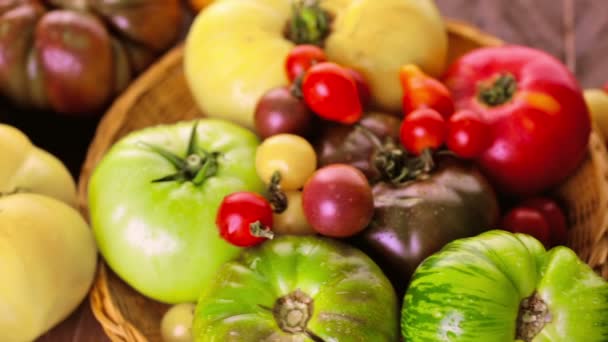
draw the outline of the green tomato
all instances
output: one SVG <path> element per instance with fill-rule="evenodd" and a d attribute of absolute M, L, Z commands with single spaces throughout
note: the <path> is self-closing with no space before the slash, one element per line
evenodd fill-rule
<path fill-rule="evenodd" d="M 225 264 L 219 272 L 215 280 L 200 297 L 195 314 L 193 333 L 196 342 L 215 341 L 272 341 L 293 342 L 316 341 L 396 341 L 398 337 L 398 312 L 396 295 L 390 283 L 376 264 L 359 250 L 336 241 L 314 236 L 282 236 L 242 252 L 239 258 Z"/>
<path fill-rule="evenodd" d="M 595 342 L 608 341 L 608 283 L 578 258 L 572 250 L 562 246 L 546 251 L 540 242 L 530 236 L 494 230 L 471 238 L 460 239 L 448 244 L 439 252 L 426 259 L 417 270 L 405 296 L 402 313 L 402 334 L 407 342 L 448 341 L 452 342 L 501 341 L 552 342 L 560 341 L 577 342 Z"/>
<path fill-rule="evenodd" d="M 139 292 L 155 300 L 168 303 L 194 302 L 209 283 L 221 264 L 237 255 L 241 249 L 231 245 L 220 237 L 215 224 L 216 213 L 222 200 L 226 195 L 238 191 L 264 192 L 264 185 L 255 172 L 255 152 L 260 140 L 251 132 L 230 122 L 210 119 L 151 127 L 131 133 L 114 145 L 95 169 L 89 184 L 89 203 L 91 222 L 100 251 L 108 265 L 124 280 Z"/>

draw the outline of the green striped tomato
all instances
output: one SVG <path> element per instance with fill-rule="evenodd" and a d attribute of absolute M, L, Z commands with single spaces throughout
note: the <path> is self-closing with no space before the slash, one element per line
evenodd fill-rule
<path fill-rule="evenodd" d="M 608 340 L 608 283 L 599 276 L 571 250 L 562 246 L 546 251 L 540 242 L 530 236 L 495 230 L 474 237 L 457 240 L 448 244 L 439 252 L 426 259 L 416 271 L 404 299 L 401 322 L 402 333 L 406 342 L 477 342 L 512 342 L 516 340 L 530 342 L 566 341 L 571 342 L 600 342 Z"/>

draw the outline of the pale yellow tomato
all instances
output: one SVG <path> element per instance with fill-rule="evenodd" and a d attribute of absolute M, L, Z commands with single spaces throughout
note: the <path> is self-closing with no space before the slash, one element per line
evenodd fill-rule
<path fill-rule="evenodd" d="M 274 173 L 279 172 L 281 179 L 279 183 L 281 190 L 295 190 L 300 189 L 316 169 L 317 161 L 316 154 L 310 143 L 305 139 L 299 136 L 291 134 L 281 134 L 270 137 L 263 141 L 257 149 L 256 154 L 256 168 L 258 175 L 266 184 L 270 184 Z"/>
<path fill-rule="evenodd" d="M 309 224 L 305 216 L 302 204 L 302 196 L 301 191 L 297 190 L 285 192 L 287 200 L 287 207 L 283 212 L 273 214 L 273 225 L 272 230 L 277 233 L 283 235 L 305 235 L 316 234 L 316 232 Z"/>
<path fill-rule="evenodd" d="M 605 141 L 608 141 L 608 93 L 601 89 L 586 89 L 584 92 L 584 97 L 587 104 L 593 121 L 596 126 L 602 135 Z"/>
<path fill-rule="evenodd" d="M 193 342 L 192 327 L 194 317 L 194 313 L 196 306 L 192 303 L 182 303 L 171 306 L 169 309 L 163 316 L 161 323 L 161 335 L 164 342 Z"/>

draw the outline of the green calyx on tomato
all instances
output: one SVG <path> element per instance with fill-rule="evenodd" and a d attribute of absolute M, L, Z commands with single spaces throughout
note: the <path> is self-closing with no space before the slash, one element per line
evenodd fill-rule
<path fill-rule="evenodd" d="M 515 78 L 512 74 L 507 73 L 498 76 L 490 85 L 481 85 L 478 95 L 478 101 L 490 107 L 498 106 L 510 101 L 513 97 L 517 89 L 517 82 Z"/>
<path fill-rule="evenodd" d="M 218 232 L 215 221 L 222 200 L 230 194 L 241 191 L 264 193 L 264 184 L 255 172 L 255 156 L 259 141 L 253 132 L 229 122 L 215 119 L 201 119 L 145 128 L 131 133 L 113 145 L 97 166 L 91 177 L 88 190 L 91 224 L 102 256 L 113 271 L 137 291 L 157 301 L 168 303 L 194 302 L 213 277 L 222 263 L 235 257 L 242 249 L 224 240 Z"/>
<path fill-rule="evenodd" d="M 224 264 L 213 281 L 202 294 L 198 302 L 194 320 L 193 334 L 197 342 L 238 340 L 243 341 L 281 341 L 288 342 L 311 341 L 339 341 L 343 342 L 366 341 L 396 341 L 398 337 L 398 313 L 397 300 L 393 288 L 380 269 L 371 259 L 357 249 L 335 240 L 312 236 L 281 236 L 254 247 L 245 249 L 239 257 Z"/>
<path fill-rule="evenodd" d="M 437 253 L 426 259 L 417 269 L 405 296 L 401 319 L 402 333 L 405 340 L 413 342 L 431 341 L 472 342 L 483 341 L 510 342 L 517 340 L 528 342 L 568 341 L 573 342 L 599 342 L 608 340 L 608 319 L 605 314 L 608 309 L 608 283 L 583 262 L 568 248 L 560 246 L 547 251 L 539 241 L 528 235 L 495 230 L 470 238 L 453 241 Z"/>
<path fill-rule="evenodd" d="M 318 0 L 307 0 L 303 1 L 293 1 L 292 6 L 293 14 L 288 28 L 287 37 L 294 43 L 299 45 L 304 44 L 322 45 L 323 41 L 329 33 L 330 27 L 330 17 L 327 11 L 323 10 L 320 6 Z"/>

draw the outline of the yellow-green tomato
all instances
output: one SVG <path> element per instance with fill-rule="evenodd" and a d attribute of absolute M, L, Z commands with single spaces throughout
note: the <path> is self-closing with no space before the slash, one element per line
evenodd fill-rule
<path fill-rule="evenodd" d="M 181 303 L 173 306 L 165 313 L 161 321 L 161 335 L 164 342 L 193 342 L 192 331 L 192 326 L 195 308 L 195 304 L 191 303 Z"/>
<path fill-rule="evenodd" d="M 601 89 L 586 89 L 584 92 L 584 97 L 593 121 L 603 137 L 604 141 L 608 141 L 608 92 Z"/>
<path fill-rule="evenodd" d="M 271 137 L 263 141 L 257 149 L 256 156 L 256 168 L 258 175 L 266 184 L 270 184 L 276 171 L 280 174 L 280 188 L 285 191 L 300 189 L 316 169 L 317 162 L 316 153 L 310 143 L 305 139 L 299 136 L 291 134 L 280 134 Z"/>
<path fill-rule="evenodd" d="M 253 129 L 255 107 L 262 95 L 271 89 L 289 84 L 285 70 L 286 57 L 295 44 L 285 33 L 289 29 L 296 0 L 224 0 L 214 2 L 197 16 L 190 29 L 185 43 L 184 60 L 185 75 L 190 89 L 200 108 L 208 115 L 234 121 Z M 374 106 L 389 112 L 400 112 L 402 93 L 398 76 L 400 66 L 412 63 L 418 65 L 426 72 L 436 77 L 443 72 L 447 56 L 447 33 L 439 12 L 433 0 L 319 0 L 319 5 L 331 16 L 329 29 L 322 43 L 329 60 L 359 71 L 369 84 Z"/>
<path fill-rule="evenodd" d="M 27 136 L 17 128 L 0 123 L 0 193 L 6 193 L 18 191 L 37 193 L 55 198 L 75 207 L 76 203 L 76 188 L 74 180 L 67 169 L 57 158 L 45 151 L 33 145 Z"/>
<path fill-rule="evenodd" d="M 0 342 L 19 342 L 32 341 L 65 319 L 82 301 L 86 296 L 94 277 L 97 259 L 95 243 L 91 230 L 78 211 L 62 202 L 47 196 L 27 193 L 0 196 Z"/>
<path fill-rule="evenodd" d="M 302 193 L 298 190 L 291 191 L 288 191 L 284 193 L 287 199 L 287 207 L 283 212 L 273 214 L 273 226 L 272 228 L 273 232 L 284 235 L 305 235 L 316 234 L 316 232 L 308 222 L 305 216 L 302 204 Z"/>

